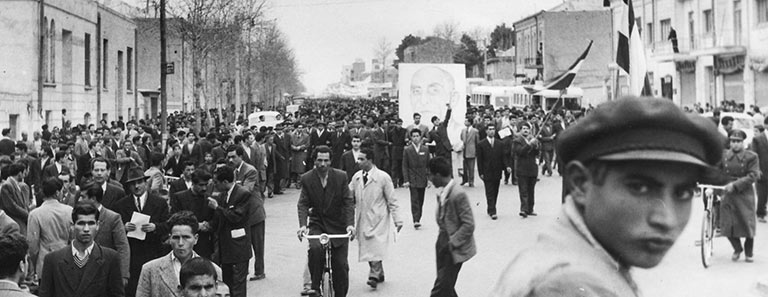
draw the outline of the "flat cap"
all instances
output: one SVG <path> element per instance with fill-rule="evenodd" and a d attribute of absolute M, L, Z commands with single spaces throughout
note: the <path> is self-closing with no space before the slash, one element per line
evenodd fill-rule
<path fill-rule="evenodd" d="M 599 160 L 611 161 L 646 160 L 668 161 L 688 163 L 710 168 L 720 161 L 725 140 L 711 120 L 695 114 L 685 113 L 670 100 L 658 98 L 629 96 L 616 101 L 603 103 L 574 125 L 565 130 L 558 138 L 556 146 L 557 153 L 565 164 L 574 160 L 582 161 Z"/>

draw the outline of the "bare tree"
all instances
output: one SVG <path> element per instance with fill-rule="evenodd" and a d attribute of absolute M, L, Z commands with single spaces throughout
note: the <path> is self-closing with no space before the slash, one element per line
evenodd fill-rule
<path fill-rule="evenodd" d="M 442 38 L 454 42 L 454 43 L 458 41 L 460 35 L 459 26 L 459 22 L 455 20 L 451 19 L 443 22 L 435 26 L 433 30 L 433 35 L 437 37 Z"/>
<path fill-rule="evenodd" d="M 393 54 L 395 48 L 392 43 L 383 36 L 378 42 L 376 48 L 374 48 L 374 54 L 377 59 L 379 59 L 382 67 L 379 71 L 380 75 L 380 82 L 386 82 L 386 74 L 388 67 L 386 62 L 387 58 Z"/>

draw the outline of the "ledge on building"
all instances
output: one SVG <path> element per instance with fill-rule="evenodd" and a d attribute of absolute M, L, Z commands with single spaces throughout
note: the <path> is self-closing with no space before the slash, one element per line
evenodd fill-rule
<path fill-rule="evenodd" d="M 48 82 L 44 82 L 43 85 L 44 88 L 54 88 L 58 85 L 56 83 Z"/>
<path fill-rule="evenodd" d="M 109 89 L 107 88 L 102 88 L 102 92 L 109 92 Z"/>
<path fill-rule="evenodd" d="M 129 94 L 133 94 L 133 91 L 131 90 L 126 90 L 126 93 Z"/>
<path fill-rule="evenodd" d="M 93 87 L 89 85 L 84 85 L 84 89 L 85 91 L 89 91 L 93 90 Z"/>

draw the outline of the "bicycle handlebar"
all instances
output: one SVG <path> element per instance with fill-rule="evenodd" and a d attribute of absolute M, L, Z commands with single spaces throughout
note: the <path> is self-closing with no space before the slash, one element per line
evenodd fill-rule
<path fill-rule="evenodd" d="M 322 239 L 320 238 L 334 239 L 349 238 L 353 235 L 351 233 L 339 234 L 331 234 L 321 233 L 323 234 L 315 235 L 311 235 L 303 234 L 302 237 L 308 239 Z"/>
<path fill-rule="evenodd" d="M 697 187 L 702 188 L 712 189 L 719 190 L 724 190 L 725 188 L 725 186 L 720 186 L 704 184 L 698 184 Z"/>

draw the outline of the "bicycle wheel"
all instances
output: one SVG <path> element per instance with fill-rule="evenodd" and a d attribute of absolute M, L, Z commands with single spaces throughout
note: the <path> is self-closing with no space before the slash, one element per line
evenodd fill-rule
<path fill-rule="evenodd" d="M 713 224 L 714 222 L 711 210 L 705 210 L 702 223 L 701 232 L 701 258 L 703 266 L 707 269 L 710 265 L 710 260 L 713 254 L 713 246 L 714 228 Z"/>
<path fill-rule="evenodd" d="M 323 274 L 321 288 L 321 296 L 326 297 L 332 297 L 334 296 L 333 289 L 333 285 L 330 272 L 324 272 Z"/>

